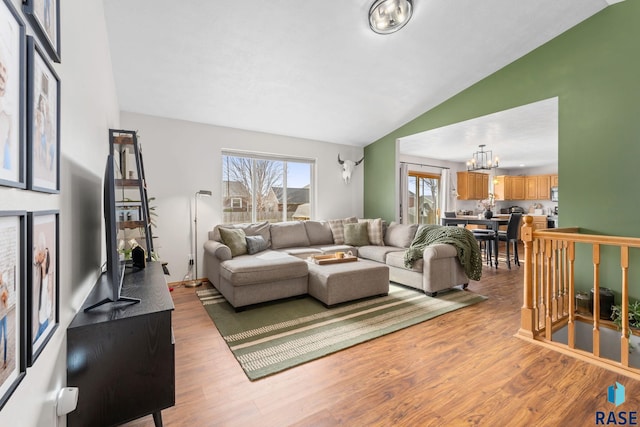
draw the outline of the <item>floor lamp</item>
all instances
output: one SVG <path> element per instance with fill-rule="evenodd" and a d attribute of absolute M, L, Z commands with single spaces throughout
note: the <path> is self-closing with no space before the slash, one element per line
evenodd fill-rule
<path fill-rule="evenodd" d="M 212 192 L 208 190 L 200 190 L 195 193 L 195 200 L 194 223 L 194 238 L 195 242 L 194 247 L 195 247 L 194 254 L 195 270 L 194 281 L 184 286 L 189 287 L 196 287 L 201 285 L 202 283 L 198 278 L 198 248 L 197 237 L 198 231 L 197 222 L 198 202 L 199 196 L 204 196 L 208 197 L 212 196 Z"/>

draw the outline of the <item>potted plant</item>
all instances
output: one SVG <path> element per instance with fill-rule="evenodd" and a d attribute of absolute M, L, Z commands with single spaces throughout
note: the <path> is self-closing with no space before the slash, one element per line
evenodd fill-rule
<path fill-rule="evenodd" d="M 640 301 L 636 301 L 628 303 L 628 310 L 629 328 L 632 329 L 640 330 Z M 612 305 L 612 311 L 611 318 L 619 331 L 622 327 L 622 309 L 621 305 Z M 636 348 L 630 344 L 629 349 L 632 350 Z M 631 330 L 629 330 L 628 334 L 631 335 Z"/>
<path fill-rule="evenodd" d="M 640 329 L 640 301 L 636 301 L 634 302 L 630 302 L 628 306 L 628 310 L 629 328 Z M 620 329 L 622 328 L 622 309 L 621 305 L 614 305 L 612 308 L 611 318 L 616 326 Z"/>
<path fill-rule="evenodd" d="M 486 219 L 488 219 L 492 218 L 493 214 L 492 210 L 495 205 L 495 197 L 493 193 L 489 193 L 488 198 L 480 201 L 480 203 L 484 209 L 484 215 Z"/>

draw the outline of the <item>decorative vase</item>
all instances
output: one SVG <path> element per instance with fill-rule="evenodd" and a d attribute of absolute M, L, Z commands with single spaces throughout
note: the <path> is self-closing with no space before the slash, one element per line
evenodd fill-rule
<path fill-rule="evenodd" d="M 484 211 L 484 217 L 487 219 L 491 219 L 493 216 L 493 212 L 490 210 L 488 209 Z"/>

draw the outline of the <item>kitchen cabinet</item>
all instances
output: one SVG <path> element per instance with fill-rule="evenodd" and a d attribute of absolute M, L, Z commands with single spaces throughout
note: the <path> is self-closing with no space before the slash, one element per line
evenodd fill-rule
<path fill-rule="evenodd" d="M 547 229 L 548 227 L 547 216 L 537 215 L 532 215 L 533 219 L 532 225 L 533 229 L 533 231 L 541 229 Z"/>
<path fill-rule="evenodd" d="M 525 176 L 512 176 L 510 180 L 511 182 L 511 190 L 512 200 L 525 200 Z"/>
<path fill-rule="evenodd" d="M 525 179 L 525 199 L 528 200 L 536 200 L 537 198 L 537 177 L 535 176 L 527 176 Z"/>
<path fill-rule="evenodd" d="M 457 172 L 457 183 L 458 199 L 463 200 L 479 200 L 488 198 L 488 194 L 489 178 L 488 174 L 473 172 Z"/>
<path fill-rule="evenodd" d="M 526 176 L 525 200 L 550 200 L 550 195 L 551 179 L 550 175 L 534 175 L 532 176 Z"/>
<path fill-rule="evenodd" d="M 550 176 L 550 186 L 553 187 L 558 187 L 558 175 L 556 174 Z"/>
<path fill-rule="evenodd" d="M 494 180 L 494 187 L 493 191 L 495 200 L 500 201 L 507 200 L 511 199 L 510 187 L 508 192 L 507 189 L 507 176 L 496 176 Z"/>
<path fill-rule="evenodd" d="M 537 179 L 537 199 L 542 200 L 550 200 L 550 175 L 540 175 L 536 177 Z"/>
<path fill-rule="evenodd" d="M 502 201 L 505 200 L 525 200 L 525 180 L 523 176 L 507 176 L 496 176 L 494 183 L 494 193 L 496 200 Z"/>

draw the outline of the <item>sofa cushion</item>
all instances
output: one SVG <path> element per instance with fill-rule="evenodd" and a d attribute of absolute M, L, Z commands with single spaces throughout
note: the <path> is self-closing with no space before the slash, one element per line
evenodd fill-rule
<path fill-rule="evenodd" d="M 219 229 L 221 237 L 223 243 L 230 248 L 232 257 L 234 257 L 248 253 L 247 252 L 246 236 L 245 232 L 241 229 L 221 228 Z"/>
<path fill-rule="evenodd" d="M 366 246 L 363 246 L 358 249 L 358 256 L 361 258 L 367 259 L 375 261 L 382 263 L 385 263 L 387 254 L 391 252 L 396 252 L 400 251 L 404 253 L 405 249 L 396 247 L 388 246 L 383 246 L 370 245 Z"/>
<path fill-rule="evenodd" d="M 271 238 L 271 247 L 274 249 L 293 247 L 311 246 L 303 222 L 299 221 L 288 221 L 286 222 L 272 223 L 270 228 Z"/>
<path fill-rule="evenodd" d="M 220 264 L 220 275 L 234 286 L 264 283 L 307 276 L 308 272 L 307 262 L 301 259 L 282 253 L 267 251 L 260 255 L 248 255 L 242 256 L 225 261 Z"/>
<path fill-rule="evenodd" d="M 393 221 L 388 227 L 384 239 L 385 245 L 405 248 L 409 247 L 415 235 L 418 228 L 418 224 L 399 224 Z"/>
<path fill-rule="evenodd" d="M 344 244 L 344 223 L 356 223 L 358 222 L 356 217 L 349 217 L 351 218 L 331 220 L 328 221 L 330 226 L 333 237 L 333 241 L 336 245 L 340 245 Z"/>
<path fill-rule="evenodd" d="M 308 220 L 304 222 L 305 229 L 309 240 L 311 245 L 325 245 L 334 243 L 332 231 L 328 221 L 316 221 Z"/>
<path fill-rule="evenodd" d="M 368 225 L 367 221 L 362 223 L 354 223 L 344 224 L 344 242 L 346 245 L 359 246 L 364 246 L 369 245 L 368 230 Z"/>
<path fill-rule="evenodd" d="M 411 271 L 422 272 L 424 267 L 424 259 L 416 260 L 413 264 L 411 268 L 405 267 L 404 260 L 405 250 L 397 252 L 391 252 L 387 254 L 386 259 L 386 263 L 388 266 L 400 268 Z"/>
<path fill-rule="evenodd" d="M 254 254 L 265 250 L 269 247 L 266 241 L 261 235 L 257 235 L 253 236 L 247 236 L 245 237 L 247 249 L 248 254 Z"/>
<path fill-rule="evenodd" d="M 242 229 L 247 236 L 261 235 L 266 241 L 268 246 L 270 245 L 270 223 L 267 221 L 257 223 L 249 223 L 231 224 L 227 224 L 217 225 L 212 232 L 209 233 L 209 237 L 211 240 L 215 240 L 219 242 L 223 242 L 220 235 L 220 228 L 235 229 Z"/>
<path fill-rule="evenodd" d="M 296 257 L 305 259 L 313 255 L 321 255 L 322 251 L 318 248 L 310 247 L 295 247 L 291 248 L 284 248 L 279 251 Z"/>
<path fill-rule="evenodd" d="M 373 245 L 384 246 L 383 231 L 383 221 L 380 217 L 376 219 L 359 219 L 358 222 L 368 222 L 368 236 L 370 244 Z"/>

